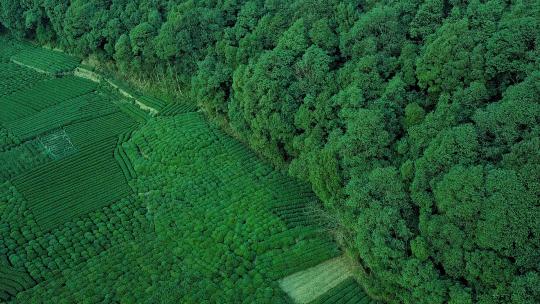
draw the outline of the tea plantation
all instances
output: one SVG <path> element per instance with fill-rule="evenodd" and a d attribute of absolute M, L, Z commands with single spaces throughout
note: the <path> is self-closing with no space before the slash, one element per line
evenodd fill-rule
<path fill-rule="evenodd" d="M 125 93 L 129 90 L 103 78 L 93 81 L 75 76 L 78 63 L 73 57 L 55 51 L 40 49 L 3 37 L 0 41 L 5 46 L 0 53 L 1 74 L 0 117 L 0 300 L 9 303 L 295 303 L 278 283 L 284 278 L 332 259 L 343 254 L 329 233 L 326 221 L 319 211 L 319 202 L 309 186 L 275 170 L 244 145 L 208 122 L 195 107 L 179 103 L 169 104 L 141 93 Z M 346 271 L 346 280 L 317 298 L 314 302 L 331 303 L 374 303 Z"/>
<path fill-rule="evenodd" d="M 531 0 L 105 0 L 0 0 L 0 37 L 0 52 L 0 179 L 3 205 L 0 253 L 6 257 L 4 274 L 18 274 L 5 287 L 1 298 L 26 303 L 46 301 L 83 302 L 278 303 L 282 301 L 326 303 L 365 303 L 373 300 L 395 304 L 540 304 L 540 0 Z M 120 202 L 131 208 L 118 220 L 112 208 Z M 62 243 L 49 238 L 50 231 L 63 231 Z"/>

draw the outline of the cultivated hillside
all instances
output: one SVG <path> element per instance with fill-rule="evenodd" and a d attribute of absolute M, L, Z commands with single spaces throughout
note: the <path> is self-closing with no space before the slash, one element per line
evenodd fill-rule
<path fill-rule="evenodd" d="M 241 0 L 237 1 L 173 0 L 55 0 L 15 1 L 4 0 L 0 2 L 0 28 L 16 37 L 78 55 L 87 63 L 169 100 L 181 100 L 182 107 L 198 107 L 208 119 L 270 161 L 275 168 L 309 184 L 322 203 L 336 242 L 353 255 L 359 269 L 355 276 L 370 295 L 391 303 L 540 303 L 540 151 L 540 1 L 458 0 L 379 1 L 363 0 Z M 33 58 L 24 53 L 13 58 Z"/>

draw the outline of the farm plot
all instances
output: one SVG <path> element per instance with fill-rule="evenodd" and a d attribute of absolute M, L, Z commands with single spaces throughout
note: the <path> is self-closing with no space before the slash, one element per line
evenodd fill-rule
<path fill-rule="evenodd" d="M 12 94 L 14 92 L 29 88 L 41 81 L 48 78 L 46 75 L 40 74 L 26 68 L 17 65 L 12 63 L 0 63 L 0 79 L 3 79 L 0 82 L 0 97 Z"/>
<path fill-rule="evenodd" d="M 152 120 L 133 134 L 132 139 L 123 145 L 134 166 L 137 176 L 133 184 L 134 188 L 147 203 L 153 219 L 158 239 L 165 243 L 174 244 L 174 251 L 177 257 L 191 262 L 187 265 L 181 263 L 178 267 L 191 267 L 195 264 L 205 266 L 202 278 L 207 278 L 221 286 L 221 291 L 208 291 L 221 303 L 283 303 L 285 298 L 278 284 L 279 279 L 293 273 L 316 265 L 340 254 L 336 245 L 321 229 L 310 224 L 288 223 L 273 212 L 274 208 L 288 204 L 313 203 L 314 195 L 299 191 L 298 197 L 288 193 L 300 189 L 307 191 L 305 186 L 290 178 L 274 171 L 270 165 L 263 163 L 249 149 L 208 124 L 200 113 L 190 113 L 173 117 Z M 194 302 L 206 300 L 202 296 Z"/>
<path fill-rule="evenodd" d="M 29 274 L 23 271 L 18 270 L 10 266 L 6 258 L 0 255 L 0 300 L 6 300 L 20 292 L 27 289 L 35 284 Z"/>
<path fill-rule="evenodd" d="M 3 72 L 6 77 L 0 78 L 0 86 L 10 87 L 1 93 L 0 104 L 0 256 L 6 255 L 15 269 L 26 269 L 32 283 L 55 279 L 59 272 L 75 267 L 118 243 L 132 240 L 149 231 L 148 220 L 142 215 L 145 210 L 140 208 L 141 202 L 132 197 L 132 189 L 128 186 L 126 178 L 134 178 L 134 172 L 123 150 L 115 146 L 125 140 L 138 121 L 146 121 L 146 114 L 131 115 L 119 107 L 118 96 L 90 81 L 72 76 L 53 78 L 24 67 L 2 60 L 0 64 L 5 67 Z M 12 300 L 14 295 L 32 286 L 22 284 L 16 285 L 18 278 L 4 279 L 8 275 L 13 276 L 13 272 L 2 265 L 0 272 L 0 300 Z"/>
<path fill-rule="evenodd" d="M 0 98 L 0 123 L 5 123 L 32 115 L 47 108 L 61 103 L 64 101 L 84 95 L 96 90 L 97 85 L 90 81 L 75 77 L 63 77 L 42 81 L 26 90 L 16 92 L 10 95 L 6 96 Z"/>
<path fill-rule="evenodd" d="M 14 268 L 27 271 L 37 283 L 57 278 L 59 271 L 65 271 L 85 262 L 89 259 L 122 242 L 136 239 L 151 231 L 150 221 L 145 217 L 146 210 L 140 201 L 133 194 L 110 205 L 96 210 L 82 216 L 74 218 L 60 226 L 48 231 L 44 231 L 39 228 L 26 201 L 10 182 L 0 184 L 0 255 L 8 256 Z"/>
<path fill-rule="evenodd" d="M 44 151 L 48 156 L 54 160 L 58 160 L 69 156 L 77 152 L 77 148 L 73 144 L 69 136 L 64 129 L 60 129 L 53 132 L 51 132 L 39 138 L 39 141 Z"/>
<path fill-rule="evenodd" d="M 59 160 L 70 156 L 76 153 L 81 149 L 88 146 L 94 145 L 104 140 L 115 139 L 121 134 L 133 129 L 137 124 L 124 114 L 117 111 L 109 114 L 97 117 L 89 120 L 79 119 L 79 121 L 64 126 L 54 123 L 56 117 L 58 117 L 60 122 L 66 123 L 64 116 L 59 116 L 52 117 L 50 121 L 43 120 L 43 130 L 48 130 L 54 127 L 60 127 L 47 132 L 17 145 L 13 142 L 10 142 L 10 148 L 0 152 L 0 183 L 6 180 L 11 179 L 38 166 L 45 164 L 52 160 Z M 35 123 L 36 121 L 29 119 L 29 123 Z M 22 128 L 22 125 L 14 125 L 18 128 Z M 22 138 L 32 137 L 34 136 L 22 136 Z"/>
<path fill-rule="evenodd" d="M 147 95 L 139 94 L 136 99 L 145 105 L 154 109 L 158 110 L 158 111 L 164 108 L 167 104 L 166 102 L 160 99 Z"/>
<path fill-rule="evenodd" d="M 168 251 L 171 247 L 159 243 L 153 238 L 148 236 L 137 240 L 119 244 L 75 268 L 62 271 L 62 275 L 53 280 L 46 281 L 25 292 L 19 293 L 13 303 L 37 303 L 44 298 L 48 299 L 53 303 L 81 303 L 85 301 L 91 303 L 119 303 L 117 299 L 122 298 L 125 303 L 211 303 L 195 301 L 204 297 L 208 298 L 221 288 L 210 280 L 197 276 L 195 269 L 203 271 L 204 267 L 194 264 L 189 268 L 184 267 L 171 270 L 170 266 L 179 262 L 178 258 Z M 177 275 L 180 271 L 184 274 L 181 280 Z M 178 299 L 187 299 L 183 302 Z"/>
<path fill-rule="evenodd" d="M 7 252 L 14 260 L 19 268 L 26 268 L 34 281 L 41 282 L 58 278 L 58 273 L 75 268 L 120 243 L 138 239 L 151 231 L 150 221 L 145 217 L 146 209 L 141 205 L 141 201 L 132 195 L 110 205 L 91 212 L 83 216 L 74 219 L 50 231 L 36 231 L 24 242 L 14 237 L 16 233 L 0 234 L 5 239 L 8 246 Z"/>
<path fill-rule="evenodd" d="M 139 107 L 131 103 L 126 101 L 127 102 L 121 102 L 117 103 L 118 107 L 131 118 L 140 123 L 144 123 L 148 121 L 149 117 L 148 113 L 143 110 Z"/>
<path fill-rule="evenodd" d="M 117 146 L 114 152 L 114 156 L 121 168 L 124 173 L 124 175 L 128 181 L 133 179 L 137 176 L 132 164 L 125 150 L 122 146 L 123 143 L 128 140 L 131 135 L 134 131 L 130 131 L 122 134 L 119 138 Z"/>
<path fill-rule="evenodd" d="M 74 218 L 108 205 L 130 193 L 130 189 L 126 182 L 121 169 L 113 157 L 113 151 L 117 140 L 108 140 L 82 150 L 74 156 L 55 162 L 51 162 L 36 168 L 16 177 L 12 182 L 28 202 L 30 211 L 34 214 L 37 224 L 44 230 L 49 230 Z"/>
<path fill-rule="evenodd" d="M 119 111 L 118 107 L 113 104 L 109 97 L 93 92 L 86 94 L 64 101 L 31 115 L 5 123 L 5 126 L 13 132 L 19 139 L 23 141 L 31 139 L 50 130 L 58 128 L 78 122 L 90 120 Z"/>
<path fill-rule="evenodd" d="M 71 72 L 79 65 L 80 61 L 78 58 L 74 57 L 58 51 L 47 50 L 40 48 L 28 48 L 12 56 L 11 59 L 14 63 L 30 68 L 38 72 L 53 75 L 57 75 Z"/>
<path fill-rule="evenodd" d="M 340 254 L 335 244 L 313 225 L 291 225 L 273 212 L 275 207 L 298 202 L 300 198 L 285 194 L 277 196 L 282 189 L 304 189 L 304 185 L 276 172 L 267 164 L 260 162 L 254 153 L 208 124 L 198 112 L 168 118 L 152 119 L 141 129 L 135 131 L 129 140 L 121 145 L 136 173 L 131 183 L 152 230 L 133 241 L 124 242 L 90 258 L 86 262 L 77 264 L 61 258 L 50 267 L 42 262 L 26 264 L 33 274 L 38 269 L 38 273 L 49 273 L 57 267 L 57 276 L 45 275 L 43 281 L 35 287 L 17 295 L 16 303 L 31 302 L 46 298 L 56 301 L 80 302 L 90 300 L 94 302 L 191 303 L 292 303 L 277 282 L 286 275 L 311 267 Z M 47 251 L 47 256 L 64 255 L 61 251 Z M 92 235 L 85 235 L 85 239 L 93 240 Z M 311 201 L 312 196 L 307 195 L 305 201 Z"/>
<path fill-rule="evenodd" d="M 137 122 L 132 119 L 122 112 L 115 112 L 110 114 L 98 117 L 91 120 L 78 122 L 64 127 L 63 129 L 69 136 L 72 144 L 77 147 L 82 147 L 89 146 L 104 140 L 115 139 L 123 133 L 133 129 L 138 125 Z"/>
<path fill-rule="evenodd" d="M 121 88 L 113 89 L 103 81 L 99 84 L 72 76 L 45 79 L 0 97 L 0 128 L 2 172 L 0 183 L 0 256 L 6 256 L 11 268 L 23 271 L 33 283 L 0 294 L 11 303 L 35 303 L 46 299 L 56 303 L 106 302 L 175 303 L 293 303 L 279 285 L 281 279 L 342 255 L 336 243 L 327 235 L 316 207 L 319 203 L 307 185 L 276 171 L 245 146 L 208 123 L 196 108 L 179 103 L 168 106 L 162 101 L 136 93 L 137 102 L 122 103 Z M 22 78 L 30 79 L 38 72 L 33 72 Z M 157 109 L 164 111 L 156 117 Z"/>

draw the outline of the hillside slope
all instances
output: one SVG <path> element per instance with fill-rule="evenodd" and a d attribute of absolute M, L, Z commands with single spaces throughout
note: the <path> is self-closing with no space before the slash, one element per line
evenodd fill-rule
<path fill-rule="evenodd" d="M 341 255 L 340 249 L 324 228 L 322 220 L 309 211 L 321 204 L 307 185 L 275 170 L 241 143 L 219 130 L 191 107 L 180 104 L 165 105 L 162 114 L 146 110 L 139 102 L 151 102 L 158 108 L 160 101 L 152 97 L 124 93 L 130 89 L 111 85 L 104 77 L 92 77 L 94 81 L 74 76 L 76 67 L 63 62 L 73 63 L 73 57 L 27 45 L 0 36 L 0 42 L 12 49 L 9 56 L 0 57 L 0 62 L 10 73 L 0 80 L 0 87 L 9 84 L 13 77 L 25 83 L 0 97 L 0 174 L 0 300 L 10 303 L 217 303 L 293 303 L 279 285 L 280 279 Z M 41 55 L 23 64 L 18 52 L 28 52 Z M 48 73 L 43 67 L 57 70 L 56 65 L 64 68 L 61 73 Z"/>
<path fill-rule="evenodd" d="M 337 240 L 353 254 L 363 269 L 357 276 L 369 293 L 392 303 L 540 303 L 540 203 L 540 122 L 540 0 L 411 0 L 407 1 L 337 0 L 132 0 L 50 0 L 16 1 L 4 0 L 0 2 L 0 29 L 50 47 L 63 49 L 139 85 L 198 106 L 208 117 L 289 174 L 310 184 L 332 221 Z"/>

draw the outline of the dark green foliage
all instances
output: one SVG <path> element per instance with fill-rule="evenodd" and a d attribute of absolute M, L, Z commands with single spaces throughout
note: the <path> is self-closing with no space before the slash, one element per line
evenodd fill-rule
<path fill-rule="evenodd" d="M 12 133 L 7 129 L 3 127 L 0 127 L 0 152 L 4 152 L 12 148 L 16 145 L 18 141 Z"/>
<path fill-rule="evenodd" d="M 394 303 L 540 303 L 538 291 L 540 256 L 539 157 L 540 9 L 538 1 L 336 1 L 303 0 L 289 1 L 165 1 L 18 1 L 0 0 L 0 23 L 15 36 L 47 43 L 73 53 L 109 62 L 128 79 L 149 81 L 167 91 L 182 92 L 181 100 L 191 100 L 191 106 L 166 106 L 163 116 L 194 111 L 193 104 L 274 163 L 310 184 L 332 217 L 345 245 L 355 253 L 366 274 L 358 279 L 371 294 Z M 0 123 L 23 117 L 34 111 L 31 107 L 0 113 Z M 5 150 L 17 141 L 0 127 L 0 147 Z M 5 63 L 15 52 L 12 46 L 0 49 L 0 62 Z M 18 102 L 0 97 L 1 110 Z"/>
<path fill-rule="evenodd" d="M 49 158 L 46 153 L 44 148 L 37 139 L 32 141 L 28 141 L 22 144 L 0 153 L 0 183 L 4 182 L 34 167 L 49 161 Z"/>
<path fill-rule="evenodd" d="M 8 261 L 6 257 L 0 254 L 0 300 L 7 300 L 11 297 L 16 295 L 17 293 L 32 287 L 35 283 L 32 279 L 26 272 L 18 270 L 10 266 Z"/>

